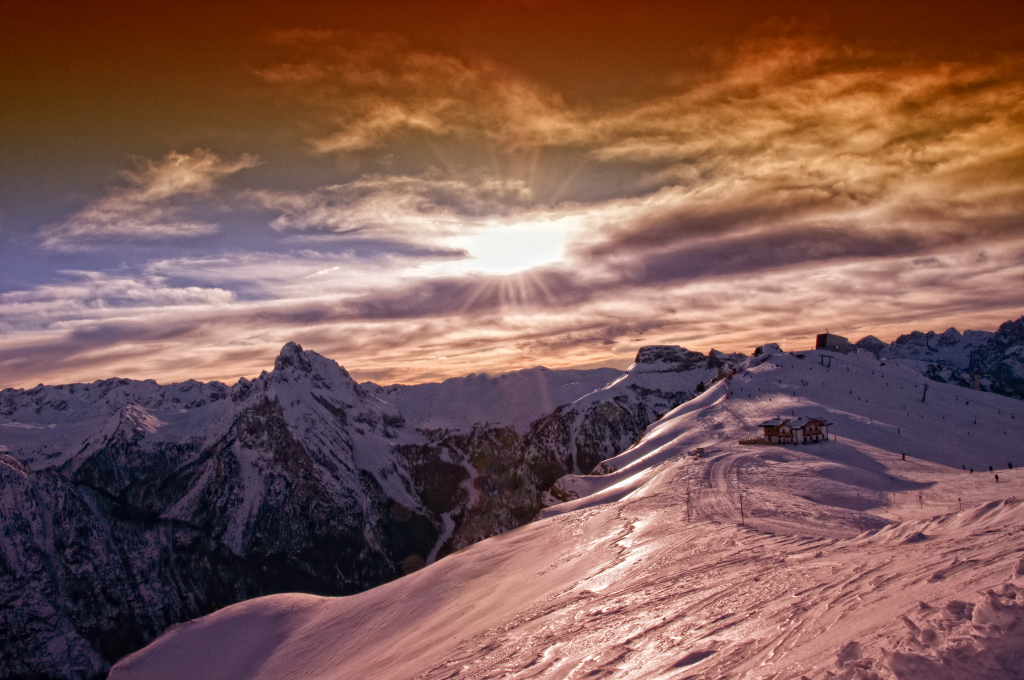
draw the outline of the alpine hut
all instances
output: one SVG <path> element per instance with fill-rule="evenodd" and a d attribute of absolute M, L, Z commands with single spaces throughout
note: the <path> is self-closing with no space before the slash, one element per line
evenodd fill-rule
<path fill-rule="evenodd" d="M 833 424 L 818 417 L 803 417 L 791 419 L 777 417 L 763 422 L 758 426 L 763 428 L 764 432 L 763 438 L 765 443 L 772 444 L 798 444 L 818 442 L 828 440 L 828 427 Z"/>

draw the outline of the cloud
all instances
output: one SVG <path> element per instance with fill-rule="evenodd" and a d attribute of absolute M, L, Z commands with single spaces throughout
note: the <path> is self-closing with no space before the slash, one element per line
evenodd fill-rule
<path fill-rule="evenodd" d="M 74 272 L 58 282 L 0 296 L 0 373 L 10 382 L 126 375 L 170 379 L 258 374 L 288 339 L 338 359 L 357 375 L 412 381 L 543 364 L 553 367 L 628 365 L 638 345 L 663 343 L 741 351 L 770 340 L 801 348 L 823 327 L 884 337 L 953 325 L 992 328 L 1024 309 L 1024 167 L 1023 64 L 1014 60 L 926 65 L 897 55 L 867 54 L 818 36 L 760 34 L 717 58 L 718 70 L 668 83 L 660 93 L 599 108 L 573 101 L 492 63 L 415 49 L 399 40 L 296 30 L 275 39 L 289 57 L 259 72 L 268 87 L 303 104 L 310 118 L 301 121 L 312 155 L 341 154 L 374 169 L 356 180 L 303 189 L 255 188 L 233 195 L 237 207 L 263 212 L 279 252 L 268 246 L 158 258 L 115 273 Z M 75 248 L 105 240 L 195 235 L 217 229 L 192 211 L 225 177 L 255 163 L 248 155 L 230 163 L 203 151 L 168 156 L 128 177 L 128 184 L 46 232 L 47 248 Z M 552 239 L 526 238 L 525 249 L 550 251 L 512 275 L 498 276 L 476 252 L 484 235 L 551 234 Z M 484 150 L 438 168 L 408 160 L 471 147 Z M 496 258 L 511 259 L 510 248 L 497 247 Z M 387 170 L 392 153 L 403 170 Z"/>
<path fill-rule="evenodd" d="M 88 247 L 92 244 L 113 239 L 150 240 L 207 235 L 218 230 L 218 225 L 207 222 L 187 219 L 188 209 L 174 200 L 184 196 L 201 196 L 210 193 L 219 179 L 256 165 L 258 159 L 245 153 L 233 162 L 225 162 L 208 150 L 198 149 L 191 154 L 170 153 L 158 163 L 149 162 L 138 172 L 124 174 L 130 186 L 116 190 L 85 207 L 62 222 L 45 228 L 42 233 L 44 247 L 55 250 L 74 250 Z"/>
<path fill-rule="evenodd" d="M 540 192 L 533 178 L 544 170 L 494 181 L 503 189 L 482 201 L 471 197 L 482 184 L 459 186 L 455 203 L 441 204 L 413 179 L 380 176 L 303 195 L 266 195 L 264 205 L 281 213 L 273 224 L 280 229 L 320 229 L 353 234 L 392 230 L 404 239 L 456 234 L 482 215 L 501 215 L 501 225 L 537 221 L 574 224 L 564 265 L 617 269 L 625 265 L 664 270 L 656 261 L 703 249 L 718 258 L 723 248 L 754 248 L 748 257 L 729 253 L 735 267 L 746 261 L 760 269 L 775 256 L 760 256 L 766 246 L 778 255 L 779 267 L 795 260 L 798 248 L 780 243 L 796 234 L 814 246 L 799 256 L 807 260 L 894 255 L 953 242 L 1020 236 L 1024 228 L 1024 118 L 1020 116 L 1023 63 L 1012 58 L 986 63 L 919 64 L 898 56 L 859 51 L 828 38 L 773 24 L 749 35 L 731 54 L 719 55 L 719 71 L 670 86 L 664 92 L 604 110 L 568 103 L 539 84 L 490 64 L 413 48 L 400 40 L 381 36 L 368 41 L 338 34 L 289 37 L 297 59 L 260 72 L 267 81 L 318 104 L 324 121 L 338 130 L 312 141 L 319 151 L 394 150 L 412 143 L 399 132 L 414 128 L 438 140 L 479 137 L 511 153 L 523 147 L 552 149 L 548 156 L 573 156 L 589 166 L 575 179 L 567 201 L 549 186 L 564 179 L 552 174 Z M 587 184 L 608 186 L 609 199 L 583 200 Z M 446 179 L 451 192 L 463 180 Z M 708 265 L 706 271 L 727 271 L 728 267 Z"/>
<path fill-rule="evenodd" d="M 34 332 L 83 324 L 102 323 L 121 318 L 137 318 L 155 310 L 184 310 L 221 307 L 229 304 L 236 298 L 230 290 L 214 287 L 169 285 L 164 277 L 156 276 L 137 277 L 131 276 L 115 276 L 93 271 L 64 271 L 65 282 L 39 285 L 30 289 L 0 294 L 0 330 L 7 332 Z"/>
<path fill-rule="evenodd" d="M 1012 239 L 983 249 L 935 248 L 924 258 L 914 255 L 799 263 L 758 271 L 680 280 L 673 274 L 665 282 L 630 285 L 597 281 L 553 268 L 514 277 L 447 278 L 423 281 L 410 278 L 372 293 L 350 286 L 335 294 L 323 287 L 335 275 L 349 281 L 367 277 L 367 271 L 341 269 L 311 279 L 304 276 L 326 268 L 318 265 L 304 268 L 286 258 L 276 265 L 269 253 L 259 265 L 253 259 L 236 261 L 239 272 L 267 271 L 283 282 L 291 270 L 297 283 L 273 299 L 246 299 L 209 285 L 180 287 L 167 282 L 205 265 L 170 261 L 158 268 L 172 277 L 114 277 L 78 275 L 63 288 L 46 287 L 0 297 L 0 317 L 6 321 L 0 337 L 0 372 L 10 385 L 123 376 L 167 381 L 198 377 L 232 380 L 239 375 L 253 376 L 270 367 L 281 346 L 290 339 L 338 360 L 357 376 L 383 376 L 406 382 L 484 371 L 497 372 L 540 364 L 552 367 L 628 365 L 641 344 L 677 343 L 696 349 L 747 350 L 768 340 L 801 349 L 824 324 L 852 336 L 871 333 L 885 337 L 952 325 L 990 329 L 1024 310 L 1024 247 Z"/>
<path fill-rule="evenodd" d="M 470 61 L 437 52 L 413 49 L 404 39 L 379 34 L 370 39 L 339 32 L 328 38 L 279 40 L 294 47 L 296 61 L 282 62 L 256 72 L 265 82 L 284 87 L 322 111 L 333 121 L 336 131 L 311 140 L 313 147 L 321 153 L 353 151 L 379 146 L 398 132 L 424 132 L 434 135 L 478 135 L 511 147 L 563 142 L 576 134 L 577 115 L 557 93 L 529 82 L 491 62 L 483 60 Z"/>
<path fill-rule="evenodd" d="M 326 186 L 307 192 L 283 192 L 268 190 L 256 190 L 246 193 L 247 198 L 257 205 L 278 215 L 270 225 L 280 231 L 321 231 L 365 237 L 380 236 L 399 236 L 421 240 L 465 232 L 475 219 L 508 215 L 530 204 L 531 192 L 521 181 L 484 178 L 473 180 L 399 176 L 372 175 L 341 185 Z"/>

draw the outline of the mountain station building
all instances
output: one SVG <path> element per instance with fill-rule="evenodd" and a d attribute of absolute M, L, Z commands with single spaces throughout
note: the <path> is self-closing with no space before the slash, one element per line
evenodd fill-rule
<path fill-rule="evenodd" d="M 823 349 L 844 354 L 848 353 L 851 344 L 847 338 L 826 332 L 826 333 L 816 335 L 816 344 L 815 349 Z"/>
<path fill-rule="evenodd" d="M 833 424 L 820 418 L 810 417 L 804 417 L 789 419 L 777 417 L 763 422 L 758 426 L 764 429 L 763 441 L 768 444 L 801 444 L 828 440 L 828 427 Z"/>

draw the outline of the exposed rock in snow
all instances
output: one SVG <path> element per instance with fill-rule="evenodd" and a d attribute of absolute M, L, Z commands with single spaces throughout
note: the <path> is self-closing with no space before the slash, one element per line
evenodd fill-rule
<path fill-rule="evenodd" d="M 927 333 L 916 331 L 899 337 L 889 345 L 873 336 L 868 336 L 857 342 L 856 346 L 875 355 L 879 360 L 897 361 L 916 370 L 937 382 L 948 382 L 967 387 L 978 388 L 1018 399 L 1024 399 L 1024 316 L 1017 320 L 1004 323 L 995 333 L 969 330 L 961 334 L 955 328 L 951 328 L 940 334 L 931 331 Z"/>
<path fill-rule="evenodd" d="M 968 369 L 972 373 L 983 375 L 991 381 L 990 389 L 994 392 L 1018 399 L 1024 399 L 1024 316 L 1015 321 L 1009 321 L 1001 325 L 997 332 L 972 352 Z"/>

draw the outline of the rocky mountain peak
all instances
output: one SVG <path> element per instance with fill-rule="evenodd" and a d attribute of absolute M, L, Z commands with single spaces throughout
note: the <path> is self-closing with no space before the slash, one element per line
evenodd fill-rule
<path fill-rule="evenodd" d="M 635 373 L 666 372 L 677 372 L 708 368 L 719 368 L 727 364 L 733 364 L 744 359 L 746 355 L 725 353 L 712 349 L 707 355 L 678 346 L 647 346 L 640 348 L 636 357 L 634 366 L 630 371 Z"/>
<path fill-rule="evenodd" d="M 938 341 L 938 345 L 957 344 L 963 340 L 963 335 L 954 327 L 950 327 L 939 336 Z"/>
<path fill-rule="evenodd" d="M 635 361 L 636 367 L 640 372 L 659 371 L 682 371 L 689 370 L 703 363 L 707 358 L 703 353 L 688 350 L 682 346 L 646 346 L 639 349 Z"/>
<path fill-rule="evenodd" d="M 855 343 L 855 346 L 878 356 L 881 352 L 889 347 L 888 343 L 886 343 L 873 335 L 868 335 Z"/>
<path fill-rule="evenodd" d="M 635 359 L 635 363 L 640 364 L 669 363 L 681 360 L 689 351 L 679 346 L 658 346 L 645 346 L 640 348 Z"/>
<path fill-rule="evenodd" d="M 1014 344 L 1024 344 L 1024 314 L 1019 319 L 1001 324 L 995 335 L 998 341 Z"/>
<path fill-rule="evenodd" d="M 753 357 L 765 357 L 772 355 L 785 353 L 777 343 L 767 343 L 756 348 Z"/>
<path fill-rule="evenodd" d="M 997 332 L 971 352 L 968 371 L 988 377 L 992 383 L 991 388 L 994 392 L 1024 400 L 1024 315 L 1015 321 L 1007 321 L 1000 326 Z"/>
<path fill-rule="evenodd" d="M 311 368 L 308 359 L 304 356 L 305 352 L 299 343 L 289 342 L 284 345 L 275 361 L 274 371 L 283 371 L 291 367 L 293 367 L 303 372 L 309 372 Z"/>
<path fill-rule="evenodd" d="M 308 380 L 314 387 L 325 389 L 335 389 L 341 386 L 361 394 L 361 389 L 352 379 L 347 371 L 335 361 L 327 358 L 311 350 L 304 350 L 298 343 L 290 342 L 285 344 L 275 361 L 273 374 L 276 382 L 290 382 L 297 378 L 301 382 Z"/>

